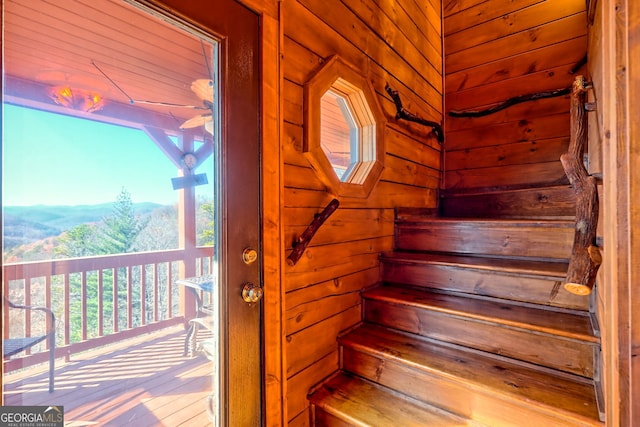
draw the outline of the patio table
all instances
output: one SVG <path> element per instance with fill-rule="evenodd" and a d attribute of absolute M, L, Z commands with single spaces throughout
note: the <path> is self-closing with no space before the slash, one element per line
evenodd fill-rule
<path fill-rule="evenodd" d="M 196 347 L 197 333 L 200 326 L 213 331 L 214 319 L 214 307 L 209 304 L 205 304 L 201 296 L 201 292 L 212 293 L 216 287 L 217 283 L 217 277 L 212 274 L 206 275 L 197 276 L 177 280 L 176 283 L 191 291 L 195 298 L 196 304 L 196 314 L 194 318 L 188 319 L 189 324 L 184 346 L 184 354 L 192 357 L 195 353 Z"/>

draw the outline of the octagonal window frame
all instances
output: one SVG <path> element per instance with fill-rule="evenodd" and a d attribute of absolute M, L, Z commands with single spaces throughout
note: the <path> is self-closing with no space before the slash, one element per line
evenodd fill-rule
<path fill-rule="evenodd" d="M 376 94 L 370 82 L 350 65 L 336 55 L 330 58 L 309 80 L 305 85 L 304 96 L 305 132 L 303 151 L 317 175 L 333 194 L 340 196 L 355 197 L 367 197 L 379 179 L 384 168 L 384 130 L 386 126 L 386 120 L 378 103 Z M 348 107 L 354 121 L 358 126 L 358 139 L 355 148 L 357 161 L 349 165 L 343 179 L 337 174 L 323 148 L 322 139 L 322 116 L 321 99 L 329 90 L 343 99 Z M 354 146 L 350 145 L 350 152 L 354 151 Z"/>

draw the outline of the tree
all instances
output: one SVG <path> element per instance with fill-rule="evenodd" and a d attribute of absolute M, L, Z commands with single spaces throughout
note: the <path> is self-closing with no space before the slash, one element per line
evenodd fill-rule
<path fill-rule="evenodd" d="M 176 249 L 178 246 L 178 218 L 177 207 L 175 206 L 164 206 L 158 209 L 154 210 L 150 216 L 145 228 L 139 234 L 136 239 L 132 249 L 136 252 L 154 251 L 168 249 Z"/>
<path fill-rule="evenodd" d="M 103 225 L 99 231 L 102 236 L 101 243 L 101 253 L 105 254 L 126 253 L 132 251 L 133 245 L 137 237 L 147 224 L 149 219 L 143 220 L 136 216 L 130 194 L 127 190 L 123 188 L 118 196 L 113 209 L 113 214 L 103 220 Z"/>
<path fill-rule="evenodd" d="M 54 254 L 60 258 L 69 258 L 95 255 L 98 251 L 96 240 L 97 231 L 95 225 L 85 224 L 81 224 L 62 234 L 58 241 L 58 245 L 54 249 Z"/>
<path fill-rule="evenodd" d="M 204 203 L 204 202 L 200 205 L 200 209 L 203 214 L 202 218 L 202 222 L 198 224 L 199 231 L 198 235 L 198 245 L 203 246 L 213 246 L 215 243 L 215 230 L 214 226 L 215 212 L 213 200 L 212 202 Z"/>

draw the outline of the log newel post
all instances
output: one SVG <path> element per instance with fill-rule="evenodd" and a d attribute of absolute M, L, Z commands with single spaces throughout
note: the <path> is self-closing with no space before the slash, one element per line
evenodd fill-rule
<path fill-rule="evenodd" d="M 566 174 L 574 190 L 576 197 L 575 231 L 573 248 L 567 273 L 566 281 L 564 286 L 567 291 L 579 295 L 589 295 L 594 286 L 598 269 L 602 261 L 600 250 L 596 245 L 596 231 L 599 209 L 596 178 L 588 174 L 583 162 L 583 157 L 587 140 L 586 111 L 585 101 L 587 86 L 583 76 L 577 76 L 574 81 L 572 89 L 570 115 L 571 135 L 568 152 L 562 155 L 560 159 Z"/>
<path fill-rule="evenodd" d="M 320 227 L 327 219 L 339 206 L 339 202 L 337 199 L 333 199 L 320 213 L 314 215 L 314 219 L 301 235 L 292 243 L 292 250 L 287 259 L 287 265 L 294 266 L 299 261 L 307 246 Z"/>

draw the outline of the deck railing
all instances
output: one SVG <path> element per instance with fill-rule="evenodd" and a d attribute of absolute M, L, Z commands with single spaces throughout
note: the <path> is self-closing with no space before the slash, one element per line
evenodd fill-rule
<path fill-rule="evenodd" d="M 152 252 L 123 254 L 8 264 L 3 265 L 3 294 L 14 303 L 49 307 L 56 314 L 56 357 L 64 357 L 68 359 L 71 354 L 105 345 L 184 322 L 185 299 L 180 297 L 181 293 L 175 282 L 183 271 L 192 271 L 196 275 L 211 273 L 213 262 L 213 248 L 201 247 L 192 252 L 180 249 Z M 4 337 L 37 335 L 48 326 L 45 319 L 39 319 L 24 315 L 20 316 L 10 310 L 3 310 Z M 5 362 L 4 369 L 8 372 L 48 360 L 44 342 L 40 347 L 35 347 L 19 356 Z"/>

